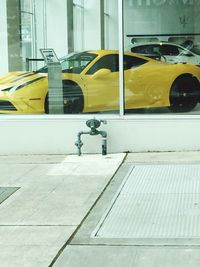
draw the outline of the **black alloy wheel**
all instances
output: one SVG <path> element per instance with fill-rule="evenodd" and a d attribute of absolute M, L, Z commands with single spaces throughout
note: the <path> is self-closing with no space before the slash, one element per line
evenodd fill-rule
<path fill-rule="evenodd" d="M 73 81 L 63 80 L 63 104 L 64 114 L 77 114 L 82 112 L 84 107 L 84 99 L 82 91 L 80 87 L 75 83 Z M 46 115 L 47 114 L 49 114 L 49 99 L 48 92 L 45 99 L 44 107 Z"/>
<path fill-rule="evenodd" d="M 77 114 L 82 112 L 84 107 L 84 99 L 82 91 L 78 84 L 74 83 L 76 82 L 65 80 L 63 80 L 63 95 L 64 113 L 67 114 Z"/>
<path fill-rule="evenodd" d="M 169 109 L 174 112 L 188 112 L 192 110 L 196 106 L 199 101 L 200 97 L 199 83 L 196 78 L 195 78 L 187 76 L 177 79 L 172 86 L 170 93 L 170 105 Z"/>

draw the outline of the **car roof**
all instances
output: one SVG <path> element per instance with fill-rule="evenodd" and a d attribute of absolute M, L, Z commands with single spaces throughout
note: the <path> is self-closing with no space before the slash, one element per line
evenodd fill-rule
<path fill-rule="evenodd" d="M 119 50 L 89 50 L 91 51 L 87 51 L 87 52 L 96 54 L 100 56 L 112 54 L 118 54 L 119 52 Z M 145 59 L 149 61 L 155 61 L 155 60 L 148 57 L 143 56 L 137 53 L 132 52 L 128 51 L 126 51 L 125 50 L 124 55 L 134 56 L 140 58 Z"/>
<path fill-rule="evenodd" d="M 186 52 L 195 54 L 189 47 L 185 47 L 181 45 L 173 43 L 161 41 L 162 42 L 150 42 L 142 43 L 135 45 L 134 45 L 130 48 L 135 48 L 143 46 L 158 45 L 160 46 L 165 45 L 169 45 L 177 47 L 185 51 Z"/>
<path fill-rule="evenodd" d="M 148 45 L 169 45 L 176 46 L 181 48 L 186 49 L 186 48 L 178 44 L 172 43 L 165 41 L 167 42 L 163 41 L 159 41 L 161 42 L 147 42 L 135 44 L 133 44 L 133 47 L 136 47 Z"/>

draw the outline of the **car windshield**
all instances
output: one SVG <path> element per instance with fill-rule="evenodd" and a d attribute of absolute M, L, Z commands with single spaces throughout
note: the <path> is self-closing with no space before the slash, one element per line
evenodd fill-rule
<path fill-rule="evenodd" d="M 87 52 L 83 52 L 81 53 L 74 53 L 70 54 L 67 56 L 60 59 L 61 66 L 62 68 L 62 72 L 80 74 L 90 62 L 91 62 L 99 55 Z M 47 66 L 45 66 L 36 71 L 38 73 L 47 73 L 48 71 Z"/>

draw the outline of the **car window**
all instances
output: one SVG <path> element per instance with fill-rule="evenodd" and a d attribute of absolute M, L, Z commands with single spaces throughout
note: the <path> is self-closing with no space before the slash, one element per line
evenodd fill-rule
<path fill-rule="evenodd" d="M 74 53 L 70 54 L 65 57 L 61 58 L 60 61 L 62 69 L 62 72 L 80 74 L 86 67 L 89 64 L 97 57 L 97 54 L 95 54 L 88 52 L 83 52 L 81 53 Z M 47 73 L 48 71 L 48 70 L 47 66 L 45 66 L 36 71 L 36 73 Z"/>
<path fill-rule="evenodd" d="M 160 51 L 162 55 L 172 56 L 176 56 L 179 55 L 179 51 L 178 47 L 171 45 L 161 45 L 160 47 Z"/>
<path fill-rule="evenodd" d="M 198 55 L 200 55 L 200 46 L 198 45 L 194 45 L 192 49 L 190 50 L 193 52 L 197 54 Z"/>
<path fill-rule="evenodd" d="M 86 74 L 90 74 L 91 75 L 93 74 L 100 69 L 105 68 L 111 70 L 111 72 L 118 72 L 119 70 L 119 55 L 117 54 L 113 54 L 111 55 L 107 55 L 101 58 L 90 68 Z M 132 56 L 124 55 L 123 59 L 124 61 L 124 70 L 125 70 L 137 67 L 148 62 L 147 60 L 140 58 Z"/>
<path fill-rule="evenodd" d="M 139 53 L 145 53 L 146 48 L 145 50 L 146 46 L 138 46 L 136 47 L 132 47 L 131 50 L 132 52 Z"/>
<path fill-rule="evenodd" d="M 118 54 L 113 54 L 109 55 L 106 55 L 101 58 L 88 70 L 86 74 L 90 74 L 91 75 L 95 73 L 97 71 L 103 68 L 111 70 L 111 72 L 115 72 L 119 71 L 119 58 Z"/>
<path fill-rule="evenodd" d="M 193 54 L 187 49 L 183 49 L 179 47 L 179 56 L 193 56 Z"/>
<path fill-rule="evenodd" d="M 147 60 L 137 57 L 132 56 L 124 55 L 123 60 L 124 58 L 124 70 L 130 69 L 132 68 L 139 67 L 141 65 L 147 63 L 145 62 L 149 62 Z"/>
<path fill-rule="evenodd" d="M 73 73 L 80 74 L 82 70 L 84 70 L 88 64 L 92 62 L 97 56 L 97 54 L 95 54 L 87 52 L 83 52 L 81 53 L 74 53 L 72 56 L 64 58 L 61 61 L 62 71 L 68 73 Z"/>
<path fill-rule="evenodd" d="M 160 52 L 159 45 L 140 45 L 142 46 L 134 47 L 132 48 L 131 51 L 136 53 L 145 54 L 143 55 L 147 54 L 145 55 L 149 54 L 147 55 L 155 54 L 159 54 Z"/>

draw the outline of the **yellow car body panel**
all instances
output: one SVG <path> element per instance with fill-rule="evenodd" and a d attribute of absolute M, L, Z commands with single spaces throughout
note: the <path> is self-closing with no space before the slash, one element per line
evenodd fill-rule
<path fill-rule="evenodd" d="M 0 108 L 0 113 L 23 114 L 40 114 L 44 113 L 44 105 L 45 97 L 47 93 L 48 89 L 48 82 L 47 75 L 43 75 L 31 73 L 23 72 L 13 72 L 0 78 L 0 100 L 7 100 L 11 102 L 16 108 L 16 110 L 1 110 Z M 12 89 L 9 91 L 4 91 L 4 89 L 11 86 L 12 84 Z M 18 86 L 20 88 L 15 90 Z"/>
<path fill-rule="evenodd" d="M 173 64 L 158 61 L 131 53 L 126 52 L 125 55 L 131 57 L 136 57 L 145 60 L 145 64 L 124 70 L 125 98 L 125 109 L 158 107 L 170 107 L 170 91 L 175 80 L 182 75 L 189 75 L 196 78 L 199 83 L 200 79 L 200 68 L 194 65 L 181 63 Z M 45 101 L 48 91 L 48 78 L 46 73 L 18 72 L 12 72 L 0 77 L 0 113 L 21 114 L 41 114 L 45 112 Z M 78 74 L 63 72 L 62 77 L 63 80 L 72 81 L 80 87 L 83 94 L 84 101 L 83 112 L 93 112 L 113 110 L 119 110 L 119 71 L 112 72 L 107 69 L 101 69 L 101 75 L 96 73 L 88 74 L 89 70 L 102 58 L 107 55 L 117 55 L 119 51 L 111 50 L 87 51 L 97 56 Z M 1 109 L 1 102 L 6 106 L 7 100 L 11 105 L 11 109 Z"/>

